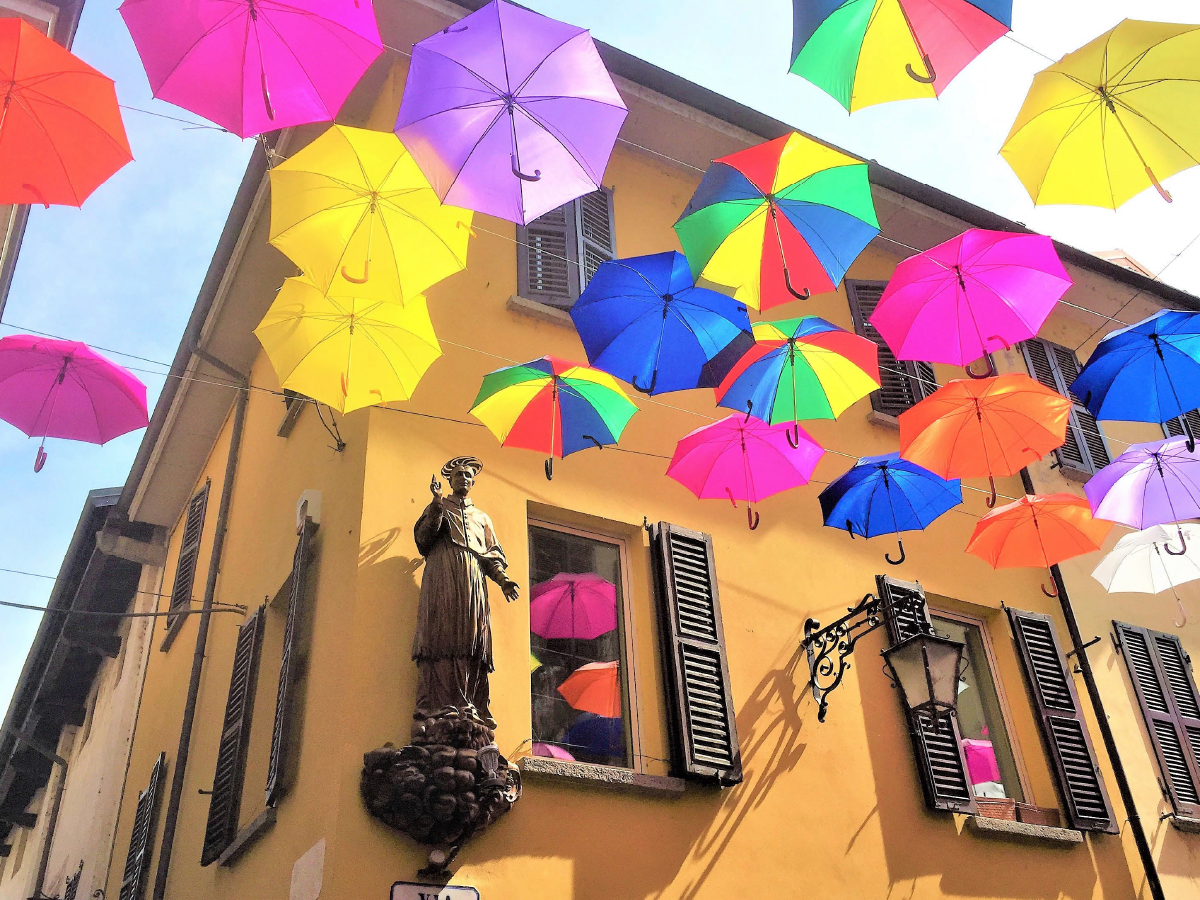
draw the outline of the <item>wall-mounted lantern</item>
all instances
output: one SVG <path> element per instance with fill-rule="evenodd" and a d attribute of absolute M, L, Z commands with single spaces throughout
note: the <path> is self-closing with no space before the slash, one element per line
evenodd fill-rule
<path fill-rule="evenodd" d="M 905 703 L 911 714 L 928 717 L 946 716 L 955 712 L 959 679 L 962 669 L 964 644 L 934 635 L 919 634 L 906 639 L 884 650 L 882 654 L 902 692 Z"/>

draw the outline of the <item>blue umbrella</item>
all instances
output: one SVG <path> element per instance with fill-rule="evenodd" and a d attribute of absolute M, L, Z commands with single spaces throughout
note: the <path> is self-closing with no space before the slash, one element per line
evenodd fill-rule
<path fill-rule="evenodd" d="M 571 750 L 580 749 L 597 756 L 622 757 L 624 753 L 623 722 L 621 718 L 611 718 L 585 712 L 580 715 L 567 733 L 566 741 Z"/>
<path fill-rule="evenodd" d="M 898 453 L 860 458 L 854 466 L 824 489 L 819 496 L 825 525 L 849 531 L 852 538 L 856 533 L 865 537 L 923 529 L 948 510 L 962 503 L 961 482 L 957 479 L 947 480 L 915 464 L 900 458 Z M 906 557 L 903 542 L 899 540 L 900 557 L 897 561 L 885 554 L 885 559 L 894 566 L 903 563 Z"/>
<path fill-rule="evenodd" d="M 602 263 L 570 313 L 592 365 L 622 379 L 643 393 L 654 394 L 705 387 L 716 387 L 754 341 L 745 305 L 724 294 L 695 286 L 687 259 L 675 251 Z"/>

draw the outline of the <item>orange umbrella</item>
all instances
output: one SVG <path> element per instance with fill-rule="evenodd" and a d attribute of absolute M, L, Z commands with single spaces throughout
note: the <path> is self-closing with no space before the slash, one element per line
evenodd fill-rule
<path fill-rule="evenodd" d="M 0 114 L 0 204 L 56 204 L 79 206 L 95 189 L 132 158 L 112 81 L 20 18 L 0 18 L 0 89 L 5 92 Z"/>
<path fill-rule="evenodd" d="M 901 456 L 945 478 L 989 477 L 992 493 L 987 506 L 994 507 L 996 498 L 994 476 L 1012 475 L 1064 443 L 1072 405 L 1069 399 L 1045 387 L 1024 374 L 1009 374 L 976 380 L 953 380 L 899 416 Z"/>
<path fill-rule="evenodd" d="M 618 661 L 588 663 L 575 670 L 558 688 L 559 693 L 563 695 L 573 708 L 611 718 L 621 717 L 622 711 L 621 692 L 618 675 Z"/>

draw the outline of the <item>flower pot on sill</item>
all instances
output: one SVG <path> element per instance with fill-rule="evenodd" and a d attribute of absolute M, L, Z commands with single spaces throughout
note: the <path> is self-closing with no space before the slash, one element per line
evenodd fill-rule
<path fill-rule="evenodd" d="M 1013 821 L 1017 821 L 1016 802 L 1011 798 L 995 798 L 975 797 L 978 815 L 985 817 Z"/>
<path fill-rule="evenodd" d="M 1029 824 L 1051 827 L 1061 827 L 1061 818 L 1059 810 L 1051 808 L 1042 808 L 1032 804 L 1016 803 L 1016 811 L 1018 821 Z"/>

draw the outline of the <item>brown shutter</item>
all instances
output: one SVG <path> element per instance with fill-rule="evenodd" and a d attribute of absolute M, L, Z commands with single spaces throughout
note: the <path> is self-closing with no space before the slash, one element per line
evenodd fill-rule
<path fill-rule="evenodd" d="M 257 682 L 257 677 L 265 620 L 265 607 L 260 607 L 239 629 L 210 799 L 209 810 L 200 865 L 206 866 L 217 860 L 237 835 L 243 784 Z"/>
<path fill-rule="evenodd" d="M 1076 829 L 1116 833 L 1115 819 L 1093 747 L 1083 718 L 1078 696 L 1068 664 L 1057 638 L 1052 619 L 1046 615 L 1006 608 L 1029 692 L 1071 825 Z"/>
<path fill-rule="evenodd" d="M 890 348 L 870 321 L 886 286 L 887 282 L 853 281 L 847 280 L 846 285 L 856 332 L 877 344 L 881 387 L 870 395 L 873 409 L 887 415 L 897 416 L 937 389 L 936 377 L 932 366 L 928 362 L 898 361 Z"/>
<path fill-rule="evenodd" d="M 977 811 L 973 792 L 968 777 L 957 718 L 953 716 L 936 721 L 912 715 L 905 709 L 916 762 L 926 802 L 931 809 L 973 814 Z M 878 595 L 885 601 L 885 621 L 891 646 L 917 634 L 929 634 L 933 632 L 923 590 L 919 584 L 899 581 L 879 574 L 876 578 Z M 909 608 L 897 609 L 900 600 L 910 601 Z"/>
<path fill-rule="evenodd" d="M 166 766 L 165 753 L 160 753 L 153 767 L 147 788 L 139 793 L 131 837 L 118 900 L 141 900 L 144 886 L 144 876 L 148 866 L 156 816 L 159 788 Z"/>
<path fill-rule="evenodd" d="M 169 606 L 170 611 L 188 608 L 192 599 L 192 592 L 198 561 L 210 484 L 207 480 L 204 486 L 189 502 L 184 522 L 183 531 Z M 168 628 L 179 619 L 168 617 Z"/>
<path fill-rule="evenodd" d="M 615 229 L 611 190 L 602 187 L 596 191 L 584 195 L 576 201 L 580 258 L 582 265 L 580 292 L 585 287 L 602 262 L 616 258 Z"/>
<path fill-rule="evenodd" d="M 728 785 L 742 782 L 742 767 L 725 649 L 711 536 L 660 521 L 651 528 L 651 556 L 655 575 L 664 666 L 668 682 L 668 716 L 671 738 L 673 771 L 685 777 Z"/>
<path fill-rule="evenodd" d="M 565 309 L 569 308 L 580 293 L 577 213 L 575 200 L 543 215 L 526 226 L 517 226 L 518 293 L 521 297 Z"/>
<path fill-rule="evenodd" d="M 1164 434 L 1168 437 L 1188 435 L 1189 430 L 1192 437 L 1200 439 L 1200 410 L 1192 410 L 1179 417 L 1170 419 L 1163 423 Z"/>
<path fill-rule="evenodd" d="M 1105 440 L 1096 420 L 1083 404 L 1068 389 L 1080 372 L 1077 355 L 1069 348 L 1038 338 L 1022 342 L 1021 346 L 1029 374 L 1042 385 L 1073 400 L 1073 404 L 1064 444 L 1055 451 L 1058 461 L 1064 467 L 1092 474 L 1109 463 L 1110 457 Z"/>
<path fill-rule="evenodd" d="M 1114 621 L 1123 654 L 1175 813 L 1188 818 L 1200 818 L 1200 701 L 1190 669 L 1190 661 L 1176 636 Z"/>

